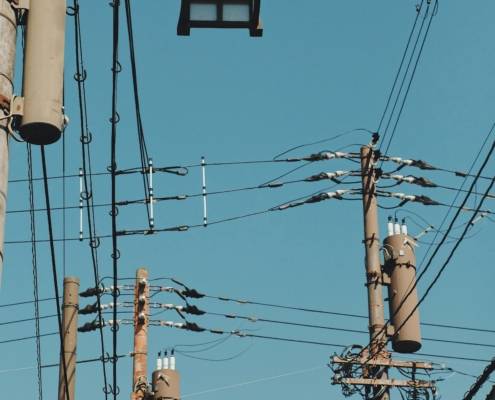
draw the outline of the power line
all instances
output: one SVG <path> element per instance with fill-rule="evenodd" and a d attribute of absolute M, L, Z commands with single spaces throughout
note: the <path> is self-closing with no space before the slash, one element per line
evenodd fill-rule
<path fill-rule="evenodd" d="M 112 97 L 111 106 L 112 110 L 111 125 L 111 197 L 112 209 L 111 213 L 112 229 L 112 260 L 113 280 L 114 286 L 117 286 L 118 270 L 118 256 L 119 258 L 117 243 L 117 230 L 116 183 L 116 149 L 118 116 L 117 109 L 117 78 L 121 68 L 118 58 L 119 38 L 119 20 L 120 0 L 113 0 L 111 4 L 113 8 L 113 38 L 112 61 Z M 112 368 L 113 377 L 112 384 L 113 399 L 116 400 L 119 392 L 117 381 L 117 353 L 118 349 L 117 347 L 118 341 L 117 328 L 113 326 L 112 333 L 113 361 Z M 117 305 L 113 310 L 113 319 L 117 320 Z M 113 302 L 117 304 L 117 292 L 113 291 Z"/>
<path fill-rule="evenodd" d="M 493 358 L 489 364 L 485 368 L 483 372 L 476 380 L 470 388 L 465 394 L 463 398 L 463 400 L 471 400 L 481 388 L 483 384 L 487 381 L 489 377 L 495 370 L 495 358 Z"/>
<path fill-rule="evenodd" d="M 137 132 L 140 154 L 141 167 L 144 172 L 150 164 L 150 158 L 149 158 L 146 144 L 140 106 L 137 71 L 135 53 L 131 5 L 129 0 L 125 0 L 125 10 L 127 26 L 132 79 L 134 96 L 134 102 L 137 128 Z M 150 217 L 150 210 L 147 205 L 149 202 L 151 190 L 149 179 L 147 174 L 142 174 L 143 182 L 144 195 L 147 201 L 146 204 L 146 211 L 150 228 L 153 227 L 151 218 Z"/>
<path fill-rule="evenodd" d="M 416 28 L 417 24 L 424 1 L 422 0 L 420 5 L 416 9 L 416 16 L 410 33 L 407 42 L 405 49 L 402 56 L 400 64 L 398 69 L 391 89 L 388 96 L 387 101 L 378 126 L 377 132 L 380 132 L 385 117 L 387 112 L 394 92 L 401 72 L 409 49 L 414 32 Z"/>
<path fill-rule="evenodd" d="M 32 304 L 36 302 L 36 300 L 27 300 L 25 301 L 20 301 L 12 303 L 0 304 L 0 308 L 4 308 L 17 306 L 21 305 Z M 42 302 L 51 301 L 56 299 L 55 297 L 52 297 L 48 298 L 38 299 L 37 302 Z"/>
<path fill-rule="evenodd" d="M 47 211 L 47 220 L 50 245 L 51 263 L 57 311 L 58 329 L 60 344 L 60 354 L 63 366 L 63 372 L 65 384 L 66 398 L 70 400 L 68 385 L 67 368 L 65 360 L 65 353 L 62 322 L 60 302 L 59 301 L 60 296 L 59 293 L 57 271 L 53 238 L 52 222 L 50 208 L 50 202 L 48 180 L 44 180 L 45 199 Z M 41 153 L 43 176 L 46 177 L 47 173 L 46 159 L 44 146 L 42 144 L 41 149 Z"/>
<path fill-rule="evenodd" d="M 393 139 L 396 133 L 397 128 L 413 82 L 421 57 L 431 26 L 434 17 L 438 6 L 438 0 L 436 0 L 429 20 L 427 26 L 416 60 L 405 94 L 403 98 L 402 103 L 400 108 L 389 140 L 384 154 L 387 154 L 390 147 Z M 402 83 L 397 99 L 399 98 L 401 90 L 408 72 L 415 50 L 417 46 L 418 42 L 416 42 L 414 46 L 413 52 L 404 76 L 404 80 Z M 426 20 L 428 13 L 430 9 L 430 3 L 428 0 L 428 5 L 425 14 L 418 36 L 418 41 L 421 34 L 423 27 L 424 21 Z M 389 122 L 391 121 L 393 113 L 392 110 L 391 118 Z M 383 140 L 384 141 L 386 135 L 385 133 Z M 388 123 L 387 126 L 386 133 L 388 129 Z"/>
<path fill-rule="evenodd" d="M 81 28 L 80 13 L 80 8 L 78 0 L 73 0 L 73 5 L 72 14 L 74 17 L 74 27 L 76 66 L 76 73 L 74 77 L 77 84 L 79 106 L 80 136 L 82 163 L 83 178 L 88 225 L 89 241 L 95 286 L 98 284 L 99 278 L 98 253 L 97 249 L 99 243 L 96 239 L 96 221 L 94 207 L 93 179 L 91 157 L 91 134 L 89 130 L 86 94 L 85 82 L 87 77 L 87 73 L 84 63 Z M 103 333 L 101 328 L 99 334 L 100 340 L 101 360 L 103 380 L 105 389 L 107 388 L 106 355 Z M 102 321 L 101 311 L 98 311 L 98 321 Z M 97 294 L 97 304 L 100 304 L 100 296 Z M 104 390 L 106 400 L 108 399 L 108 392 Z"/>
<path fill-rule="evenodd" d="M 299 322 L 268 319 L 255 316 L 246 316 L 234 314 L 228 314 L 206 311 L 205 314 L 208 315 L 221 316 L 230 319 L 240 319 L 249 321 L 254 323 L 259 322 L 300 327 L 311 328 L 351 333 L 366 334 L 370 334 L 367 331 L 329 326 L 304 323 Z M 445 343 L 490 348 L 495 348 L 495 345 L 482 343 L 470 342 L 424 337 L 422 340 L 440 343 Z"/>
<path fill-rule="evenodd" d="M 255 338 L 265 340 L 285 342 L 300 344 L 305 344 L 343 349 L 347 348 L 347 345 L 338 344 L 327 342 L 303 339 L 254 334 L 238 330 L 228 331 L 217 329 L 211 329 L 205 328 L 193 323 L 186 321 L 182 323 L 177 323 L 169 321 L 154 320 L 150 320 L 150 326 L 157 326 L 175 328 L 195 332 L 207 332 L 219 335 L 231 335 L 243 338 Z M 450 359 L 464 361 L 487 362 L 490 360 L 452 355 L 445 355 L 425 353 L 415 353 L 418 355 L 435 358 Z M 129 321 L 130 325 L 133 321 Z"/>
<path fill-rule="evenodd" d="M 37 261 L 36 230 L 36 224 L 34 211 L 34 189 L 32 179 L 32 151 L 31 144 L 26 144 L 27 154 L 28 173 L 29 185 L 29 199 L 31 212 L 30 213 L 30 222 L 32 246 L 31 245 L 32 259 L 33 287 L 35 321 L 36 349 L 37 370 L 38 390 L 38 396 L 39 400 L 43 400 L 43 391 L 41 367 L 42 362 L 41 357 L 40 325 L 39 302 L 38 278 Z M 9 324 L 18 322 L 20 321 L 13 322 L 12 320 Z"/>
<path fill-rule="evenodd" d="M 59 335 L 59 332 L 49 332 L 51 333 L 46 333 L 33 336 L 22 337 L 18 338 L 8 339 L 0 341 L 0 344 L 4 344 L 17 342 L 39 338 L 57 335 Z"/>

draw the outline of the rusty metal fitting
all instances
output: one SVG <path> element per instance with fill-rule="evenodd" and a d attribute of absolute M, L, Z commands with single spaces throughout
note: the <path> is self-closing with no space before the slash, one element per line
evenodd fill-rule
<path fill-rule="evenodd" d="M 8 113 L 10 110 L 10 99 L 7 97 L 1 94 L 0 95 L 0 108 Z"/>

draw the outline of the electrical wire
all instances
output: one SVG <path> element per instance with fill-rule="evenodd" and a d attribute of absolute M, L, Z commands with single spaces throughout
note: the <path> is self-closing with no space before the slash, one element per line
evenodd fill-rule
<path fill-rule="evenodd" d="M 18 342 L 40 338 L 57 335 L 59 335 L 59 332 L 49 332 L 51 333 L 46 333 L 33 336 L 24 337 L 9 339 L 4 340 L 0 341 L 0 344 L 4 344 Z"/>
<path fill-rule="evenodd" d="M 217 296 L 201 293 L 194 289 L 190 289 L 181 283 L 186 290 L 193 291 L 197 293 L 198 298 L 205 298 L 217 300 L 224 302 L 233 302 L 242 305 L 251 305 L 272 308 L 320 314 L 362 319 L 368 319 L 367 316 L 359 314 L 348 313 L 305 307 L 276 304 L 265 302 L 261 302 L 244 299 L 238 299 L 221 296 Z M 489 333 L 494 334 L 495 330 L 480 328 L 469 326 L 463 326 L 448 324 L 422 322 L 421 325 L 426 326 L 439 328 L 450 329 L 481 333 Z M 153 289 L 152 287 L 151 292 L 155 291 L 155 294 L 164 292 L 159 289 Z M 222 315 L 231 317 L 231 314 L 222 314 Z M 182 295 L 187 293 L 179 291 Z M 157 278 L 156 280 L 163 279 L 161 278 Z M 170 278 L 162 278 L 165 279 L 172 279 Z M 247 317 L 250 318 L 257 318 L 255 317 Z"/>
<path fill-rule="evenodd" d="M 314 367 L 296 371 L 286 373 L 273 376 L 256 379 L 240 383 L 229 385 L 224 386 L 212 389 L 205 390 L 198 392 L 189 393 L 182 396 L 183 399 L 207 394 L 214 393 L 225 390 L 234 389 L 239 387 L 271 381 L 291 376 L 299 375 L 327 368 L 324 366 L 317 366 L 319 367 Z"/>
<path fill-rule="evenodd" d="M 429 19 L 426 30 L 411 74 L 410 79 L 399 110 L 393 129 L 384 154 L 387 154 L 391 145 L 393 139 L 396 133 L 397 127 L 403 112 L 404 107 L 410 91 L 424 48 L 427 39 L 429 34 L 432 22 L 438 8 L 438 0 L 434 0 L 433 10 Z M 421 25 L 420 32 L 418 36 L 418 41 L 421 34 L 423 27 L 424 21 L 426 20 L 430 7 L 430 2 L 428 2 L 427 8 L 425 14 L 425 16 Z M 416 48 L 418 43 L 416 42 L 413 49 L 409 63 L 411 62 Z M 382 142 L 384 142 L 388 129 L 388 123 L 387 125 L 386 132 L 383 137 Z M 403 84 L 407 75 L 410 65 L 408 65 L 404 79 Z M 402 84 L 398 94 L 398 99 L 402 89 Z M 391 119 L 394 112 L 392 110 Z"/>
<path fill-rule="evenodd" d="M 111 197 L 112 209 L 111 213 L 112 227 L 112 259 L 113 281 L 114 287 L 117 287 L 118 271 L 118 256 L 119 258 L 117 243 L 117 230 L 116 183 L 116 152 L 117 130 L 118 115 L 117 110 L 117 78 L 121 68 L 118 58 L 119 40 L 119 20 L 120 0 L 113 0 L 111 4 L 113 9 L 113 38 L 112 61 L 112 97 L 111 106 L 112 110 L 111 125 L 111 183 Z M 117 327 L 112 325 L 112 341 L 113 353 L 112 374 L 113 374 L 112 385 L 113 399 L 116 400 L 118 396 L 119 390 L 117 383 L 117 368 L 118 358 L 117 360 L 118 342 Z M 117 298 L 118 294 L 116 290 L 113 293 L 113 301 L 115 305 L 113 309 L 113 320 L 117 321 Z"/>
<path fill-rule="evenodd" d="M 141 114 L 141 110 L 138 85 L 137 69 L 136 62 L 133 29 L 132 16 L 132 12 L 130 0 L 125 0 L 125 10 L 127 26 L 129 47 L 131 69 L 134 98 L 135 114 L 136 118 L 138 142 L 140 153 L 140 159 L 142 171 L 145 171 L 149 164 L 150 160 L 148 154 L 145 137 L 143 124 Z M 149 194 L 148 190 L 150 187 L 148 175 L 145 173 L 142 173 L 144 194 L 146 200 L 145 206 L 149 223 L 149 227 L 152 228 L 150 216 L 150 211 L 147 205 L 149 202 Z"/>
<path fill-rule="evenodd" d="M 495 359 L 494 357 L 488 365 L 487 365 L 482 373 L 476 380 L 470 388 L 464 395 L 463 400 L 471 400 L 477 393 L 481 388 L 485 382 L 489 379 L 489 377 L 495 370 Z"/>
<path fill-rule="evenodd" d="M 57 272 L 53 234 L 52 222 L 50 208 L 50 202 L 48 180 L 44 180 L 45 198 L 47 213 L 47 220 L 50 245 L 51 262 L 53 279 L 56 305 L 57 307 L 57 315 L 60 344 L 60 354 L 63 366 L 63 373 L 66 395 L 66 399 L 70 400 L 68 385 L 67 368 L 65 360 L 65 352 L 64 343 L 60 301 L 59 302 L 60 297 L 59 293 Z M 45 151 L 43 144 L 41 147 L 41 153 L 43 176 L 48 176 L 47 171 Z"/>
<path fill-rule="evenodd" d="M 26 144 L 27 154 L 28 173 L 29 185 L 29 200 L 31 212 L 30 213 L 30 223 L 32 246 L 31 244 L 32 262 L 33 286 L 35 331 L 36 339 L 36 358 L 37 364 L 38 396 L 39 400 L 43 400 L 43 388 L 41 366 L 42 361 L 41 356 L 40 326 L 39 301 L 38 278 L 37 259 L 36 232 L 36 224 L 34 211 L 34 189 L 32 179 L 32 174 L 33 170 L 32 165 L 32 151 L 31 144 Z M 17 323 L 27 321 L 25 320 L 19 320 L 6 323 L 0 323 L 0 325 Z M 48 316 L 42 318 L 49 318 Z"/>
<path fill-rule="evenodd" d="M 407 55 L 409 50 L 413 35 L 416 29 L 417 24 L 424 1 L 422 0 L 420 5 L 417 7 L 415 20 L 408 38 L 406 46 L 402 56 L 400 64 L 398 69 L 391 89 L 389 93 L 385 107 L 380 120 L 379 125 L 376 132 L 381 132 L 381 128 L 386 115 L 394 92 Z"/>
<path fill-rule="evenodd" d="M 188 322 L 181 324 L 177 324 L 172 322 L 151 320 L 150 322 L 150 326 L 157 326 L 172 327 L 197 332 L 202 332 L 206 331 L 218 335 L 233 335 L 242 338 L 254 338 L 272 341 L 277 341 L 301 344 L 305 344 L 328 347 L 333 347 L 341 349 L 347 349 L 347 345 L 318 341 L 303 339 L 282 337 L 266 335 L 260 335 L 237 330 L 231 331 L 225 331 L 218 329 L 209 329 L 201 327 L 196 324 Z M 490 360 L 452 355 L 447 355 L 424 353 L 414 353 L 417 355 L 428 357 L 446 359 L 453 359 L 462 361 L 485 362 L 489 362 Z"/>
<path fill-rule="evenodd" d="M 12 303 L 1 304 L 0 307 L 0 308 L 4 308 L 17 306 L 21 305 L 32 304 L 36 302 L 36 300 L 27 300 L 23 301 L 20 301 Z M 48 298 L 38 299 L 38 303 L 42 302 L 51 301 L 56 299 L 55 297 L 52 297 Z"/>
<path fill-rule="evenodd" d="M 78 0 L 73 0 L 72 13 L 74 20 L 74 27 L 76 66 L 76 73 L 74 77 L 77 84 L 79 107 L 80 137 L 84 191 L 85 195 L 83 197 L 86 203 L 88 227 L 89 241 L 93 271 L 93 276 L 96 286 L 99 279 L 98 252 L 98 247 L 99 239 L 97 239 L 93 184 L 92 176 L 91 149 L 90 145 L 92 138 L 89 129 L 85 83 L 87 74 L 84 63 L 81 28 L 80 13 L 80 8 Z M 108 384 L 107 379 L 104 336 L 101 327 L 99 333 L 102 368 L 102 375 L 105 389 L 106 389 Z M 101 311 L 99 308 L 98 315 L 98 319 L 101 324 L 102 321 Z M 97 293 L 97 304 L 100 305 L 100 297 Z M 106 400 L 108 399 L 107 389 L 104 391 Z"/>

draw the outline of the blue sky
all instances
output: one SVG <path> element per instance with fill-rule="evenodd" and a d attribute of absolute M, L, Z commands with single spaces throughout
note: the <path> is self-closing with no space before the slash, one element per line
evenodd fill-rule
<path fill-rule="evenodd" d="M 290 0 L 262 1 L 263 38 L 253 40 L 246 31 L 194 30 L 189 38 L 175 36 L 180 1 L 149 0 L 133 3 L 135 39 L 144 125 L 149 152 L 157 166 L 198 164 L 202 155 L 209 161 L 267 160 L 291 147 L 332 136 L 356 128 L 376 129 L 415 16 L 415 1 L 334 1 L 314 0 L 306 4 Z M 330 201 L 179 233 L 120 238 L 120 277 L 132 277 L 136 268 L 146 265 L 152 278 L 171 276 L 209 294 L 364 315 L 367 311 L 363 257 L 361 203 Z M 390 154 L 420 159 L 445 168 L 468 170 L 493 122 L 495 59 L 493 49 L 495 3 L 485 0 L 470 2 L 454 0 L 440 2 Z M 331 372 L 325 365 L 334 348 L 233 337 L 214 349 L 193 355 L 212 360 L 240 356 L 226 362 L 204 361 L 178 356 L 183 395 L 295 372 L 302 373 L 194 396 L 199 399 L 302 398 L 324 399 L 341 396 L 340 389 L 330 385 Z M 494 329 L 491 306 L 494 224 L 486 219 L 473 229 L 477 236 L 465 241 L 420 310 L 422 321 Z M 106 3 L 81 2 L 81 18 L 86 68 L 89 124 L 93 134 L 92 151 L 93 171 L 104 171 L 110 162 L 111 10 Z M 296 184 L 273 190 L 258 190 L 208 197 L 211 221 L 262 210 L 327 187 L 326 182 Z M 121 73 L 119 79 L 118 168 L 131 168 L 139 165 L 125 24 L 122 19 Z M 2 370 L 36 365 L 35 344 L 33 340 L 1 345 L 0 376 L 6 396 L 35 399 L 36 369 L 8 372 Z M 225 329 L 257 329 L 256 334 L 346 344 L 367 344 L 367 335 L 235 321 L 207 316 L 194 319 L 200 325 Z M 366 320 L 199 300 L 195 304 L 210 311 L 366 330 Z M 0 305 L 33 297 L 30 244 L 7 244 Z M 67 174 L 76 174 L 81 163 L 74 56 L 73 19 L 67 19 L 65 107 L 71 120 L 65 138 Z M 258 185 L 287 171 L 292 165 L 258 164 L 207 168 L 208 191 Z M 180 202 L 160 202 L 156 207 L 156 227 L 202 223 L 202 205 L 200 197 Z M 150 328 L 150 370 L 160 348 L 211 341 L 215 336 L 161 328 Z M 65 249 L 65 274 L 80 276 L 82 289 L 93 284 L 88 243 L 68 242 Z M 155 193 L 160 196 L 201 192 L 201 171 L 193 167 L 185 178 L 160 173 L 155 176 Z M 77 397 L 103 398 L 100 364 L 89 364 L 78 367 Z M 493 357 L 493 348 L 424 342 L 422 352 L 486 359 Z M 424 337 L 493 344 L 494 335 L 424 327 Z M 37 250 L 41 298 L 53 296 L 53 288 L 48 246 L 42 243 Z M 119 229 L 137 229 L 147 227 L 144 206 L 120 207 Z M 6 241 L 30 239 L 28 213 L 8 215 Z M 460 397 L 474 380 L 457 373 L 438 385 L 445 398 Z M 10 179 L 27 177 L 26 146 L 12 141 Z M 323 145 L 299 149 L 294 156 L 368 142 L 369 136 L 357 133 Z M 142 184 L 138 175 L 118 177 L 119 200 L 142 198 Z M 286 178 L 299 179 L 318 172 L 357 168 L 347 160 L 316 163 Z M 29 208 L 27 183 L 12 183 L 9 187 L 8 210 Z M 96 332 L 79 335 L 79 359 L 99 357 Z M 456 192 L 402 185 L 400 192 L 423 194 L 449 204 Z M 447 209 L 407 204 L 406 209 L 421 215 L 438 227 Z M 34 335 L 33 323 L 2 326 L 1 340 Z M 408 173 L 424 176 L 444 185 L 458 187 L 463 180 L 444 173 L 409 169 Z M 131 386 L 131 359 L 119 361 L 120 398 L 128 397 Z M 50 175 L 61 175 L 63 146 L 62 140 L 48 148 Z M 0 322 L 33 316 L 32 304 L 0 309 Z M 58 362 L 57 336 L 42 338 L 43 365 Z M 110 202 L 109 176 L 94 177 L 95 204 Z M 485 363 L 434 359 L 457 370 L 478 376 Z M 58 370 L 43 370 L 43 388 L 46 399 L 56 396 Z M 98 253 L 102 275 L 111 275 L 110 242 L 104 239 Z M 419 286 L 422 294 L 450 250 L 446 245 Z M 132 329 L 124 325 L 119 332 L 119 354 L 132 351 Z M 65 217 L 67 238 L 78 236 L 78 210 L 68 210 Z M 97 231 L 103 236 L 111 230 L 108 208 L 97 208 Z M 66 204 L 78 204 L 79 186 L 77 179 L 66 179 Z M 50 181 L 52 206 L 62 205 L 62 181 Z M 47 238 L 45 213 L 37 213 L 38 237 Z M 54 212 L 55 237 L 62 237 L 62 212 Z M 41 332 L 56 332 L 56 318 L 41 321 Z M 43 189 L 39 182 L 35 187 L 36 207 L 44 208 Z M 61 279 L 63 272 L 63 247 L 57 244 L 57 262 Z M 54 303 L 41 304 L 41 315 L 55 314 Z M 34 149 L 35 176 L 42 176 L 38 149 Z M 383 237 L 389 212 L 381 211 L 380 218 Z M 163 294 L 158 301 L 178 303 L 181 299 Z M 421 260 L 429 246 L 420 244 L 416 257 Z M 179 321 L 174 313 L 162 313 L 160 318 Z M 16 80 L 19 93 L 21 72 L 19 57 Z M 494 175 L 495 167 L 491 161 L 484 175 Z M 111 343 L 110 330 L 105 331 L 108 351 Z M 493 208 L 490 199 L 484 208 Z M 411 225 L 414 234 L 421 230 Z"/>

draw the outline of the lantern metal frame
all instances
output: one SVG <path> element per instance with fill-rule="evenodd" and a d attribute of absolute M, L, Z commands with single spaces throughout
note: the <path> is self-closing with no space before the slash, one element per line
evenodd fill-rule
<path fill-rule="evenodd" d="M 181 0 L 181 10 L 176 33 L 180 36 L 189 36 L 191 28 L 198 28 L 243 29 L 249 29 L 250 37 L 261 37 L 263 33 L 263 29 L 260 20 L 260 4 L 261 0 Z M 225 21 L 223 18 L 223 5 L 249 5 L 249 21 Z M 191 20 L 191 5 L 194 4 L 216 5 L 216 20 Z"/>

